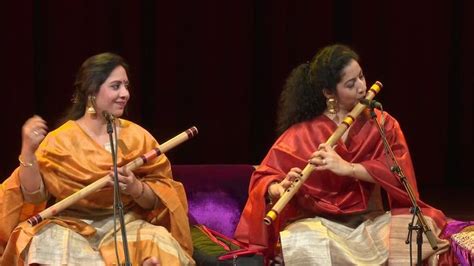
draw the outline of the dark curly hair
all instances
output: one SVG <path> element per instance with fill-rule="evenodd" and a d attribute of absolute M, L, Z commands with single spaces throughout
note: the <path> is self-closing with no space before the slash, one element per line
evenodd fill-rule
<path fill-rule="evenodd" d="M 352 49 L 347 46 L 339 44 L 336 44 L 322 48 L 313 58 L 312 61 L 300 65 L 293 69 L 286 81 L 285 87 L 281 93 L 277 118 L 277 132 L 280 134 L 294 124 L 311 119 L 323 113 L 326 108 L 326 99 L 323 93 L 324 88 L 336 93 L 336 85 L 340 82 L 342 70 L 353 60 L 359 61 L 359 57 Z"/>
<path fill-rule="evenodd" d="M 65 116 L 59 121 L 62 123 L 71 120 L 76 120 L 83 116 L 85 112 L 88 96 L 97 94 L 101 86 L 116 67 L 120 66 L 124 67 L 128 77 L 130 78 L 129 67 L 128 65 L 122 57 L 113 53 L 101 53 L 88 58 L 83 63 L 78 71 L 74 85 L 74 92 L 72 101 L 73 103 L 71 107 L 67 110 Z"/>

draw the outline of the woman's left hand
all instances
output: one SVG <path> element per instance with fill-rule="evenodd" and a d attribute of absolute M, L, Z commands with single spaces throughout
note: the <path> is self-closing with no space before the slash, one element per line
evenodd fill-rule
<path fill-rule="evenodd" d="M 120 191 L 124 194 L 131 195 L 135 195 L 140 194 L 143 184 L 139 184 L 142 183 L 136 177 L 133 172 L 126 167 L 120 167 L 117 169 L 118 175 L 119 187 Z M 114 176 L 113 170 L 110 174 L 111 178 L 112 176 L 111 182 L 110 180 L 112 186 L 113 184 L 113 174 Z"/>
<path fill-rule="evenodd" d="M 320 171 L 324 170 L 328 170 L 338 175 L 343 176 L 349 175 L 352 171 L 352 167 L 350 163 L 340 157 L 334 150 L 331 146 L 325 143 L 319 145 L 318 151 L 314 152 L 308 162 L 314 165 L 316 170 Z"/>

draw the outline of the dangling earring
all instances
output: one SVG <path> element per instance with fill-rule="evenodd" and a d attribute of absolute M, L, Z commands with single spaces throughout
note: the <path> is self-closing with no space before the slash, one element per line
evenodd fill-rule
<path fill-rule="evenodd" d="M 326 103 L 328 112 L 331 114 L 336 114 L 337 110 L 337 102 L 335 98 L 333 97 L 329 97 L 331 98 L 327 98 Z"/>
<path fill-rule="evenodd" d="M 96 113 L 96 111 L 94 107 L 95 100 L 95 96 L 91 96 L 91 94 L 88 98 L 87 105 L 87 113 L 93 115 L 97 114 Z"/>

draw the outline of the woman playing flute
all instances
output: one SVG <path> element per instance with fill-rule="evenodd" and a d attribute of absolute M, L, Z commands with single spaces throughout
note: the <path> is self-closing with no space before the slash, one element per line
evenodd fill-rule
<path fill-rule="evenodd" d="M 252 247 L 264 247 L 269 257 L 282 255 L 285 265 L 350 265 L 391 263 L 406 265 L 409 259 L 408 247 L 405 243 L 408 224 L 411 218 L 409 211 L 411 204 L 407 194 L 395 174 L 390 171 L 391 163 L 385 155 L 381 138 L 374 121 L 364 111 L 333 147 L 325 143 L 345 117 L 367 93 L 366 81 L 356 53 L 345 45 L 333 45 L 321 49 L 310 62 L 299 65 L 291 72 L 281 96 L 278 117 L 279 130 L 281 134 L 251 178 L 248 200 L 235 234 L 237 239 L 247 243 Z M 385 112 L 383 125 L 389 142 L 417 197 L 415 176 L 406 141 L 397 120 Z M 265 214 L 290 185 L 293 180 L 301 175 L 302 170 L 309 162 L 316 168 L 271 226 L 267 226 L 262 222 Z M 419 206 L 427 209 L 425 213 L 436 235 L 446 222 L 443 213 L 421 202 Z M 382 202 L 381 189 L 388 193 L 391 212 L 385 212 Z M 425 244 L 424 257 L 432 255 L 433 251 Z M 438 252 L 442 252 L 447 243 L 440 240 Z M 375 111 L 380 121 L 381 112 Z"/>
<path fill-rule="evenodd" d="M 120 118 L 130 98 L 129 67 L 121 56 L 110 53 L 103 53 L 91 57 L 83 63 L 77 75 L 72 106 L 60 127 L 48 134 L 46 122 L 37 115 L 26 121 L 22 129 L 22 149 L 19 157 L 20 165 L 3 185 L 7 188 L 0 193 L 2 228 L 0 232 L 0 251 L 3 265 L 21 264 L 84 265 L 106 265 L 117 264 L 114 242 L 113 186 L 109 185 L 78 201 L 51 219 L 47 219 L 33 227 L 23 224 L 14 229 L 19 222 L 43 209 L 47 202 L 58 202 L 104 176 L 113 175 L 111 149 L 107 127 L 107 120 L 102 114 L 113 115 L 117 136 L 117 157 L 119 186 L 123 201 L 130 262 L 134 265 L 193 265 L 192 245 L 187 214 L 187 201 L 182 184 L 173 180 L 170 163 L 165 155 L 161 155 L 132 171 L 122 166 L 159 145 L 150 133 L 135 123 Z M 121 234 L 117 233 L 119 263 L 124 263 Z"/>

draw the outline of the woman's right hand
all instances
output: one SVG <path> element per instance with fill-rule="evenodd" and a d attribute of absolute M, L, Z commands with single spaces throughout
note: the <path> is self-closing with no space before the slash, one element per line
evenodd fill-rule
<path fill-rule="evenodd" d="M 302 173 L 301 169 L 297 167 L 295 167 L 290 169 L 285 178 L 280 182 L 276 182 L 271 184 L 268 189 L 268 193 L 271 198 L 274 199 L 280 198 L 288 187 L 289 187 L 296 178 L 301 177 Z"/>
<path fill-rule="evenodd" d="M 34 153 L 39 146 L 41 142 L 45 137 L 47 133 L 48 128 L 45 121 L 39 115 L 35 115 L 28 119 L 24 124 L 22 128 L 22 153 L 26 153 L 30 154 Z"/>
<path fill-rule="evenodd" d="M 36 162 L 35 152 L 39 146 L 41 142 L 45 137 L 47 133 L 47 129 L 46 122 L 39 116 L 35 115 L 27 120 L 22 127 L 22 146 L 21 153 L 19 157 L 21 167 L 19 172 L 21 185 L 26 191 L 31 192 L 38 191 L 41 187 L 41 177 L 38 166 Z M 43 189 L 42 196 L 46 198 Z"/>

